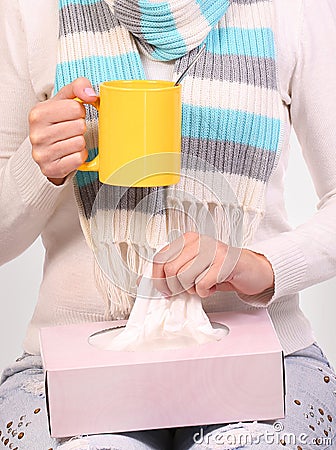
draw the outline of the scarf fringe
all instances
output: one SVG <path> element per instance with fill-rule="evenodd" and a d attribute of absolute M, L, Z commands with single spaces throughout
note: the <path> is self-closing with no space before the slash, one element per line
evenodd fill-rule
<path fill-rule="evenodd" d="M 206 234 L 231 246 L 238 247 L 243 247 L 252 240 L 262 217 L 262 212 L 244 209 L 231 205 L 200 204 L 195 202 L 187 204 L 182 201 L 175 199 L 175 203 L 169 211 L 167 232 L 155 244 L 147 242 L 139 242 L 130 239 L 129 231 L 124 230 L 124 235 L 119 235 L 117 240 L 112 240 L 113 234 L 109 225 L 109 214 L 103 211 L 98 211 L 97 215 L 105 216 L 99 222 L 98 235 L 95 231 L 95 241 L 101 245 L 92 247 L 96 258 L 95 267 L 95 279 L 99 290 L 113 320 L 120 319 L 127 319 L 133 306 L 136 295 L 138 278 L 143 274 L 145 266 L 151 260 L 157 248 L 175 239 L 182 234 L 192 231 L 202 234 Z"/>

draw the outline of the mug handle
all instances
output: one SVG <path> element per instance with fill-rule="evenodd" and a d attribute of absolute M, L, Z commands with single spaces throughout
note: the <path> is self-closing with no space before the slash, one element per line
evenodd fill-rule
<path fill-rule="evenodd" d="M 100 170 L 99 169 L 99 155 L 97 155 L 94 159 L 88 162 L 85 162 L 78 167 L 77 170 L 80 171 L 87 171 L 91 172 Z M 100 100 L 98 96 L 98 100 L 94 103 L 91 105 L 94 106 L 99 112 L 99 108 Z M 85 102 L 80 99 L 77 96 L 73 99 L 79 103 L 84 104 Z"/>

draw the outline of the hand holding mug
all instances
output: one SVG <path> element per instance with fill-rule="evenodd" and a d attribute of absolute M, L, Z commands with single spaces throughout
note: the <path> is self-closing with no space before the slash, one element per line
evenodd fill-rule
<path fill-rule="evenodd" d="M 86 130 L 85 115 L 85 107 L 81 103 L 73 100 L 77 97 L 86 103 L 94 104 L 98 99 L 89 80 L 85 78 L 79 78 L 65 86 L 52 98 L 36 105 L 31 111 L 29 115 L 29 134 L 32 147 L 32 154 L 33 158 L 40 168 L 42 172 L 50 181 L 56 185 L 61 185 L 64 181 L 65 177 L 78 168 L 87 158 L 88 154 L 85 143 L 84 134 Z"/>

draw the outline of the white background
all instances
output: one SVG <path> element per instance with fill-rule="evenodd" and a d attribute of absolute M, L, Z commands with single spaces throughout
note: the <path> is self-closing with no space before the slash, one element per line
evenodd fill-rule
<path fill-rule="evenodd" d="M 39 285 L 42 275 L 44 251 L 39 239 L 20 257 L 0 268 L 1 303 L 0 326 L 0 370 L 13 361 L 22 351 L 21 345 L 26 329 L 27 324 L 32 314 L 37 297 Z M 329 358 L 334 367 L 336 366 L 336 300 L 336 278 L 308 289 L 301 294 L 301 306 L 312 323 L 317 340 Z M 291 156 L 286 184 L 286 200 L 289 217 L 291 222 L 294 226 L 303 222 L 314 213 L 317 200 L 310 178 L 303 161 L 298 144 L 293 136 Z"/>

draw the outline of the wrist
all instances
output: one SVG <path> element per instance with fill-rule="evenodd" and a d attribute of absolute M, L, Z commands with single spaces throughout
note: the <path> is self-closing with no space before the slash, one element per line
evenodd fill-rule
<path fill-rule="evenodd" d="M 265 281 L 265 287 L 258 293 L 261 293 L 266 290 L 273 289 L 274 289 L 274 274 L 272 266 L 269 260 L 263 255 L 258 253 L 252 252 L 254 255 L 254 257 L 258 259 L 259 265 L 259 269 L 263 269 L 261 271 L 263 278 Z M 248 250 L 246 250 L 250 252 L 252 251 Z"/>

